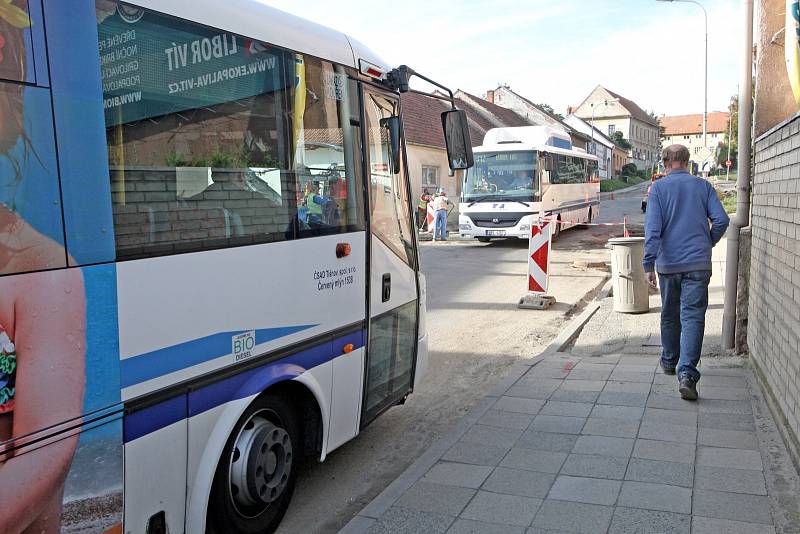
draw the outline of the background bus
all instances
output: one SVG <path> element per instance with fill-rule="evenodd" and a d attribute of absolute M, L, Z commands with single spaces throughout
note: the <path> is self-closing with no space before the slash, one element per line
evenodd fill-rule
<path fill-rule="evenodd" d="M 565 132 L 546 126 L 499 128 L 488 130 L 481 146 L 475 148 L 475 164 L 465 175 L 459 212 L 459 232 L 462 237 L 475 237 L 484 242 L 498 237 L 528 239 L 532 225 L 540 217 L 547 216 L 562 222 L 553 229 L 556 235 L 563 229 L 578 224 L 590 222 L 599 215 L 599 180 L 596 157 L 572 146 L 569 135 Z"/>
<path fill-rule="evenodd" d="M 413 228 L 397 91 L 380 59 L 347 36 L 248 0 L 143 0 L 136 5 L 107 0 L 11 0 L 0 13 L 0 285 L 0 532 L 222 532 L 270 532 L 279 522 L 291 498 L 299 458 L 323 458 L 413 391 L 426 367 L 425 291 Z M 462 116 L 446 111 L 448 146 L 464 148 Z M 463 150 L 450 161 L 472 160 Z"/>

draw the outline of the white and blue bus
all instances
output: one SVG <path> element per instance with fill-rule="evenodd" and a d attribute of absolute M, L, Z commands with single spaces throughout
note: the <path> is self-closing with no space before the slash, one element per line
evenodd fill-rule
<path fill-rule="evenodd" d="M 221 533 L 271 532 L 278 526 L 291 498 L 299 460 L 310 456 L 321 460 L 415 390 L 426 368 L 425 282 L 420 272 L 400 116 L 399 93 L 408 89 L 409 68 L 390 69 L 367 48 L 343 34 L 293 17 L 251 0 L 140 0 L 136 5 L 109 0 L 3 0 L 0 9 L 0 532 Z M 441 115 L 453 169 L 469 167 L 472 156 L 463 112 L 454 109 Z"/>
<path fill-rule="evenodd" d="M 475 164 L 465 175 L 459 212 L 459 232 L 462 237 L 473 237 L 485 243 L 495 238 L 510 238 L 529 239 L 532 227 L 541 217 L 555 220 L 554 237 L 563 229 L 590 222 L 599 215 L 600 202 L 599 197 L 600 188 L 597 157 L 573 146 L 567 132 L 547 126 L 492 128 L 485 135 L 482 145 L 475 148 Z"/>

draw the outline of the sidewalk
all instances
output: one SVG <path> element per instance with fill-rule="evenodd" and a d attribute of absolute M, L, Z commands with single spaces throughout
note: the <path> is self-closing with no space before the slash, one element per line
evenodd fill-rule
<path fill-rule="evenodd" d="M 651 296 L 651 312 L 640 316 L 613 313 L 611 298 L 603 299 L 568 352 L 547 351 L 539 357 L 518 365 L 448 433 L 356 516 L 340 533 L 517 533 L 534 534 L 555 532 L 618 533 L 748 533 L 800 532 L 800 484 L 746 360 L 719 356 L 724 248 L 716 252 L 698 402 L 682 401 L 678 395 L 675 377 L 663 375 L 658 369 L 658 295 Z"/>

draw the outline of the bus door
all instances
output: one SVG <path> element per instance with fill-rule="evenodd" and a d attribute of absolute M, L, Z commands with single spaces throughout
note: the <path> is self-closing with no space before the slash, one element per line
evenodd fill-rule
<path fill-rule="evenodd" d="M 395 96 L 365 86 L 363 93 L 364 133 L 370 217 L 369 293 L 369 321 L 365 379 L 361 423 L 363 427 L 388 408 L 396 404 L 411 391 L 416 360 L 418 311 L 417 258 L 411 216 L 410 193 L 404 158 L 392 158 L 393 150 L 402 156 L 402 146 L 399 142 L 399 128 L 395 132 L 394 142 L 389 124 L 392 117 L 399 117 L 399 99 Z"/>

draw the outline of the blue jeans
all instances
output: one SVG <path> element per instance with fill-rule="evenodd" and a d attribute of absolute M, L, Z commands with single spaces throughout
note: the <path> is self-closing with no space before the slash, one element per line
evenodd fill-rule
<path fill-rule="evenodd" d="M 435 211 L 434 228 L 434 239 L 438 238 L 446 241 L 447 210 L 442 209 Z"/>
<path fill-rule="evenodd" d="M 688 377 L 696 381 L 701 377 L 697 367 L 701 354 L 704 334 L 705 316 L 708 304 L 708 287 L 712 271 L 703 270 L 680 273 L 664 274 L 659 273 L 660 288 L 662 304 L 661 319 L 662 363 L 665 368 L 677 368 L 678 378 Z"/>

